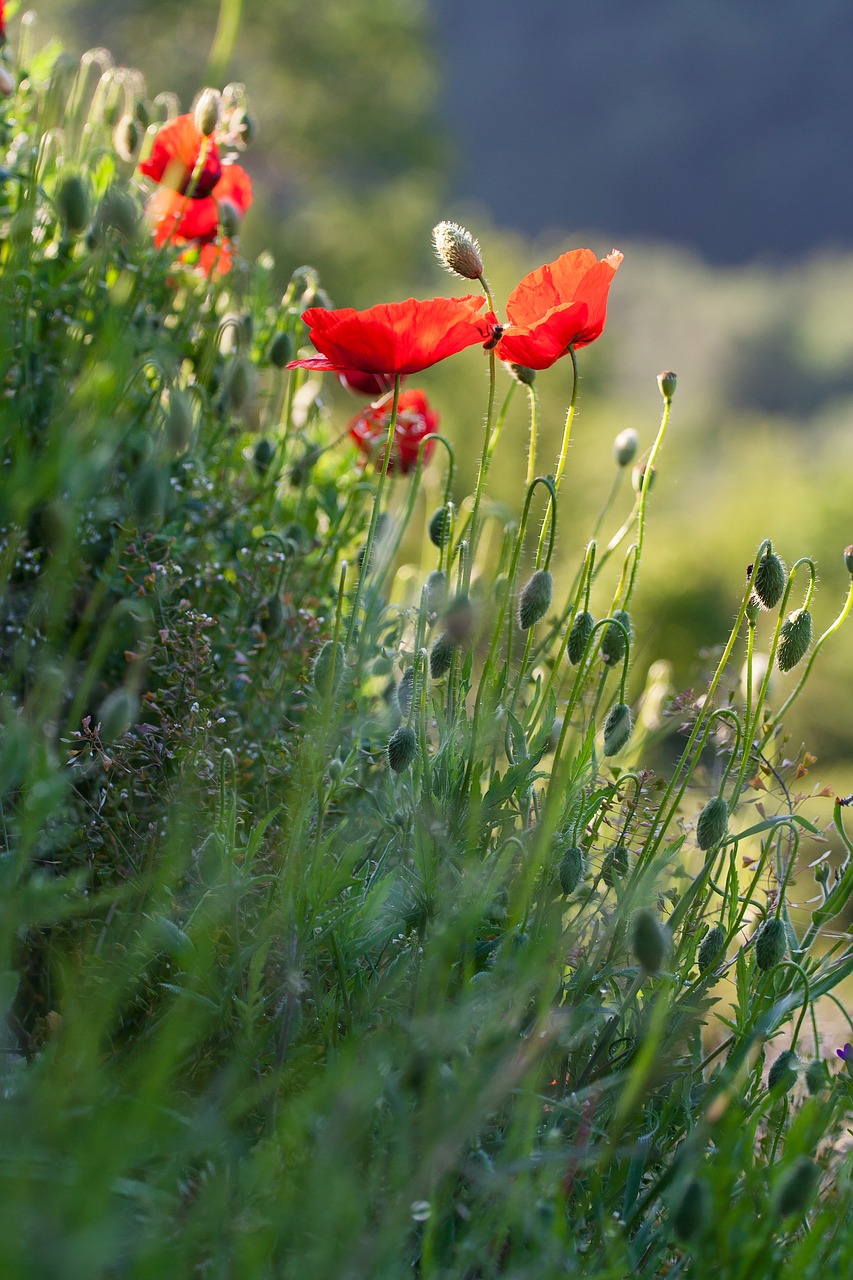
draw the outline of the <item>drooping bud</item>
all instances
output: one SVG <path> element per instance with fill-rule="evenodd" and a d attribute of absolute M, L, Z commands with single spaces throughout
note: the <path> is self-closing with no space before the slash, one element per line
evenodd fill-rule
<path fill-rule="evenodd" d="M 426 582 L 426 604 L 428 611 L 432 614 L 436 614 L 441 607 L 444 600 L 446 588 L 446 576 L 442 570 L 433 570 L 428 576 Z"/>
<path fill-rule="evenodd" d="M 703 973 L 714 967 L 722 955 L 725 939 L 725 933 L 721 925 L 715 925 L 706 934 L 699 948 L 697 960 L 699 971 Z"/>
<path fill-rule="evenodd" d="M 193 430 L 193 417 L 190 401 L 185 392 L 178 388 L 171 388 L 168 394 L 167 409 L 165 419 L 165 432 L 170 445 L 177 455 L 187 451 L 192 440 Z"/>
<path fill-rule="evenodd" d="M 706 1183 L 694 1177 L 687 1182 L 672 1209 L 670 1220 L 675 1233 L 682 1241 L 687 1241 L 698 1235 L 708 1220 L 711 1208 L 710 1196 Z"/>
<path fill-rule="evenodd" d="M 340 687 L 343 678 L 345 657 L 343 646 L 331 640 L 327 640 L 320 647 L 314 659 L 312 670 L 312 682 L 317 693 L 323 696 L 336 693 Z"/>
<path fill-rule="evenodd" d="M 446 631 L 436 638 L 431 648 L 429 660 L 431 677 L 435 680 L 442 678 L 449 670 L 451 665 L 455 647 L 455 643 Z"/>
<path fill-rule="evenodd" d="M 271 363 L 275 368 L 284 369 L 292 357 L 293 349 L 292 339 L 286 331 L 278 331 L 271 340 L 268 350 L 268 356 Z"/>
<path fill-rule="evenodd" d="M 783 672 L 788 672 L 803 659 L 811 642 L 812 634 L 812 621 L 810 613 L 805 609 L 799 609 L 787 617 L 782 626 L 777 659 L 779 669 Z"/>
<path fill-rule="evenodd" d="M 601 645 L 601 651 L 604 662 L 608 665 L 615 665 L 624 657 L 626 649 L 625 631 L 631 637 L 631 626 L 629 613 L 621 609 L 615 611 L 612 616 L 613 621 L 604 628 Z M 613 624 L 622 623 L 622 626 Z"/>
<path fill-rule="evenodd" d="M 415 675 L 414 668 L 410 666 L 404 672 L 396 688 L 397 703 L 402 717 L 407 718 L 410 712 L 413 700 Z"/>
<path fill-rule="evenodd" d="M 765 921 L 757 935 L 755 946 L 756 963 L 759 969 L 766 971 L 773 968 L 777 964 L 781 962 L 785 955 L 787 946 L 784 924 L 782 920 L 775 916 Z"/>
<path fill-rule="evenodd" d="M 541 569 L 535 571 L 523 588 L 519 598 L 518 611 L 518 618 L 520 629 L 527 630 L 543 617 L 550 606 L 553 593 L 553 579 L 549 570 Z"/>
<path fill-rule="evenodd" d="M 463 644 L 470 636 L 474 625 L 474 618 L 473 609 L 470 598 L 464 594 L 459 594 L 448 604 L 444 617 L 446 631 L 452 641 Z"/>
<path fill-rule="evenodd" d="M 98 236 L 109 230 L 113 230 L 123 239 L 128 242 L 132 242 L 138 231 L 140 214 L 138 206 L 130 194 L 116 186 L 110 186 L 105 193 L 96 212 L 94 230 Z"/>
<path fill-rule="evenodd" d="M 264 601 L 260 611 L 260 625 L 266 636 L 273 636 L 278 633 L 284 621 L 284 608 L 282 600 L 279 594 L 275 592 Z"/>
<path fill-rule="evenodd" d="M 102 703 L 97 714 L 97 722 L 102 743 L 107 744 L 114 743 L 125 736 L 139 714 L 139 700 L 130 690 L 123 687 L 109 693 Z"/>
<path fill-rule="evenodd" d="M 648 473 L 648 482 L 646 486 L 646 493 L 650 492 L 653 486 L 656 476 L 656 470 L 653 466 L 649 469 L 647 462 L 642 462 L 633 468 L 632 473 L 632 486 L 637 495 L 642 492 Z"/>
<path fill-rule="evenodd" d="M 853 576 L 853 545 L 849 545 L 844 550 L 843 555 L 845 566 L 848 572 Z"/>
<path fill-rule="evenodd" d="M 623 468 L 631 464 L 636 456 L 639 442 L 638 433 L 634 428 L 626 428 L 615 437 L 613 444 L 613 456 L 617 466 Z"/>
<path fill-rule="evenodd" d="M 585 650 L 593 631 L 595 625 L 593 615 L 588 611 L 583 611 L 576 614 L 570 629 L 567 642 L 567 655 L 572 665 L 578 665 L 582 659 Z"/>
<path fill-rule="evenodd" d="M 661 393 L 665 400 L 671 400 L 675 393 L 677 382 L 677 375 L 671 371 L 663 371 L 658 376 L 658 383 Z"/>
<path fill-rule="evenodd" d="M 627 743 L 631 735 L 633 725 L 630 709 L 625 703 L 617 703 L 609 712 L 605 720 L 603 751 L 606 756 L 616 755 Z"/>
<path fill-rule="evenodd" d="M 241 209 L 234 201 L 227 198 L 223 198 L 217 202 L 219 227 L 223 236 L 227 239 L 231 239 L 237 236 L 243 219 L 243 214 Z"/>
<path fill-rule="evenodd" d="M 199 95 L 193 111 L 195 125 L 201 134 L 207 137 L 214 133 L 219 123 L 221 107 L 221 96 L 218 90 L 207 86 Z"/>
<path fill-rule="evenodd" d="M 609 849 L 605 854 L 602 864 L 601 872 L 603 881 L 607 886 L 611 887 L 626 876 L 629 868 L 629 859 L 627 846 L 620 843 Z"/>
<path fill-rule="evenodd" d="M 779 1095 L 789 1092 L 796 1082 L 798 1073 L 799 1061 L 798 1056 L 794 1050 L 783 1050 L 772 1065 L 768 1074 L 768 1087 L 771 1092 L 775 1092 Z"/>
<path fill-rule="evenodd" d="M 728 807 L 725 800 L 719 795 L 710 799 L 702 809 L 697 823 L 696 834 L 697 843 L 701 851 L 706 852 L 720 843 L 727 833 L 728 827 Z"/>
<path fill-rule="evenodd" d="M 813 1096 L 819 1093 L 828 1084 L 828 1075 L 825 1063 L 822 1059 L 814 1059 L 807 1064 L 804 1075 L 809 1094 Z"/>
<path fill-rule="evenodd" d="M 761 607 L 767 610 L 773 609 L 781 600 L 787 580 L 787 572 L 783 561 L 769 548 L 759 562 L 753 584 L 753 592 Z M 752 566 L 749 567 L 748 574 L 752 572 Z"/>
<path fill-rule="evenodd" d="M 510 373 L 520 384 L 528 387 L 533 386 L 536 376 L 536 371 L 518 363 L 510 363 L 505 366 Z"/>
<path fill-rule="evenodd" d="M 799 1156 L 782 1176 L 775 1197 L 775 1208 L 780 1218 L 802 1217 L 812 1202 L 819 1180 L 819 1168 L 809 1157 Z"/>
<path fill-rule="evenodd" d="M 248 400 L 251 387 L 249 365 L 239 354 L 231 362 L 225 376 L 223 388 L 223 395 L 228 408 L 234 413 L 239 413 Z"/>
<path fill-rule="evenodd" d="M 435 510 L 430 518 L 428 526 L 428 535 L 432 544 L 438 548 L 446 544 L 449 539 L 451 530 L 451 513 L 448 506 L 441 506 Z"/>
<path fill-rule="evenodd" d="M 252 460 L 257 473 L 261 476 L 265 475 L 272 461 L 275 451 L 275 444 L 269 439 L 263 436 L 257 443 L 254 449 Z"/>
<path fill-rule="evenodd" d="M 468 280 L 478 280 L 482 275 L 484 270 L 479 243 L 465 228 L 454 222 L 442 221 L 433 229 L 433 239 L 436 255 L 442 266 L 452 274 Z"/>
<path fill-rule="evenodd" d="M 79 175 L 71 174 L 62 181 L 56 193 L 56 204 L 66 232 L 72 235 L 78 235 L 87 227 L 89 215 L 89 197 L 86 185 Z"/>
<path fill-rule="evenodd" d="M 585 860 L 583 848 L 575 845 L 570 845 L 565 849 L 560 860 L 558 874 L 560 889 L 564 896 L 569 896 L 574 892 L 583 877 L 585 869 Z"/>
<path fill-rule="evenodd" d="M 632 950 L 637 961 L 648 973 L 657 973 L 662 966 L 668 951 L 668 939 L 663 928 L 654 913 L 649 908 L 642 908 L 635 914 L 632 933 Z"/>
<path fill-rule="evenodd" d="M 113 143 L 117 154 L 122 161 L 129 163 L 135 161 L 144 135 L 141 126 L 133 115 L 125 114 L 118 121 L 113 132 Z"/>
<path fill-rule="evenodd" d="M 387 754 L 389 765 L 394 772 L 399 773 L 409 767 L 417 753 L 417 741 L 414 729 L 408 725 L 401 725 L 395 731 L 389 740 L 387 747 Z"/>

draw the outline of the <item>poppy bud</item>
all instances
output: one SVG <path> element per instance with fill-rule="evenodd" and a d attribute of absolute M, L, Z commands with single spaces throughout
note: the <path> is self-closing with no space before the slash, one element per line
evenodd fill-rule
<path fill-rule="evenodd" d="M 56 194 L 56 202 L 65 230 L 72 235 L 80 234 L 87 226 L 89 215 L 89 197 L 85 183 L 79 175 L 70 175 L 62 181 Z"/>
<path fill-rule="evenodd" d="M 276 592 L 268 597 L 261 606 L 260 617 L 260 625 L 266 636 L 274 636 L 280 629 L 284 620 L 284 607 L 280 595 Z"/>
<path fill-rule="evenodd" d="M 277 368 L 284 369 L 292 357 L 293 345 L 290 335 L 283 331 L 279 331 L 273 336 L 268 349 L 268 356 L 271 364 Z"/>
<path fill-rule="evenodd" d="M 139 714 L 139 702 L 135 695 L 127 688 L 119 688 L 109 693 L 102 703 L 97 714 L 100 740 L 105 744 L 114 743 L 125 736 Z"/>
<path fill-rule="evenodd" d="M 631 633 L 630 615 L 625 611 L 620 609 L 612 615 L 613 621 L 604 628 L 601 646 L 601 651 L 604 662 L 608 665 L 615 665 L 624 657 L 626 649 L 626 640 L 623 626 L 630 639 Z M 613 624 L 622 623 L 622 627 Z"/>
<path fill-rule="evenodd" d="M 663 928 L 652 911 L 646 907 L 638 911 L 634 919 L 632 935 L 632 950 L 637 961 L 648 973 L 658 972 L 662 966 L 668 950 L 668 939 Z"/>
<path fill-rule="evenodd" d="M 201 91 L 195 105 L 193 114 L 196 127 L 200 133 L 207 137 L 214 133 L 219 123 L 221 106 L 221 94 L 215 89 L 208 87 Z"/>
<path fill-rule="evenodd" d="M 622 468 L 632 463 L 637 453 L 639 440 L 637 431 L 632 428 L 626 428 L 615 437 L 613 444 L 613 456 L 618 467 Z"/>
<path fill-rule="evenodd" d="M 567 643 L 567 655 L 572 665 L 578 665 L 582 659 L 585 650 L 593 631 L 594 625 L 593 615 L 586 610 L 576 615 L 570 628 Z"/>
<path fill-rule="evenodd" d="M 761 607 L 768 610 L 774 609 L 782 597 L 787 580 L 787 572 L 783 561 L 769 549 L 760 560 L 753 583 L 753 592 Z M 748 576 L 752 571 L 752 565 L 748 570 Z"/>
<path fill-rule="evenodd" d="M 518 611 L 518 620 L 520 628 L 527 631 L 544 616 L 550 606 L 553 592 L 553 579 L 549 570 L 541 569 L 535 571 L 524 587 L 519 598 Z"/>
<path fill-rule="evenodd" d="M 452 661 L 455 643 L 446 630 L 436 638 L 431 647 L 429 661 L 431 677 L 435 680 L 442 678 L 449 671 Z"/>
<path fill-rule="evenodd" d="M 564 850 L 559 864 L 558 875 L 561 892 L 566 896 L 572 895 L 583 877 L 585 869 L 584 850 L 578 846 L 571 845 Z"/>
<path fill-rule="evenodd" d="M 131 502 L 133 513 L 141 526 L 160 525 L 164 517 L 168 493 L 168 476 L 154 461 L 147 461 L 139 468 L 132 491 Z"/>
<path fill-rule="evenodd" d="M 784 1174 L 778 1186 L 775 1198 L 775 1208 L 780 1218 L 785 1218 L 793 1216 L 802 1217 L 811 1203 L 817 1188 L 819 1177 L 818 1166 L 807 1156 L 799 1156 Z"/>
<path fill-rule="evenodd" d="M 671 371 L 663 371 L 658 376 L 658 383 L 661 393 L 665 400 L 671 400 L 674 395 L 677 383 L 677 375 Z"/>
<path fill-rule="evenodd" d="M 703 973 L 714 966 L 721 956 L 725 940 L 725 933 L 720 925 L 715 925 L 706 934 L 699 948 L 697 960 L 699 971 Z"/>
<path fill-rule="evenodd" d="M 428 576 L 426 582 L 426 604 L 428 611 L 432 614 L 436 614 L 443 603 L 446 589 L 446 576 L 442 570 L 434 570 Z"/>
<path fill-rule="evenodd" d="M 413 701 L 415 672 L 413 667 L 408 667 L 404 672 L 397 686 L 396 691 L 397 702 L 401 715 L 406 719 L 409 715 Z"/>
<path fill-rule="evenodd" d="M 653 466 L 649 471 L 646 461 L 634 467 L 632 471 L 632 486 L 635 492 L 639 494 L 643 489 L 648 470 L 648 483 L 646 487 L 646 492 L 650 492 L 656 477 L 656 470 Z"/>
<path fill-rule="evenodd" d="M 417 753 L 417 743 L 414 729 L 408 725 L 401 725 L 393 733 L 387 745 L 387 754 L 389 765 L 394 772 L 399 773 L 406 769 L 413 761 Z"/>
<path fill-rule="evenodd" d="M 478 241 L 464 228 L 458 224 L 448 221 L 442 221 L 433 229 L 433 239 L 435 251 L 440 263 L 451 273 L 465 279 L 476 280 L 482 276 L 484 269 Z"/>
<path fill-rule="evenodd" d="M 853 545 L 849 545 L 844 550 L 843 555 L 845 566 L 849 573 L 853 574 Z"/>
<path fill-rule="evenodd" d="M 344 771 L 344 765 L 342 760 L 337 756 L 330 759 L 327 770 L 331 782 L 338 782 L 342 778 Z"/>
<path fill-rule="evenodd" d="M 220 231 L 227 240 L 237 236 L 243 219 L 242 211 L 235 202 L 226 198 L 217 201 L 218 218 Z"/>
<path fill-rule="evenodd" d="M 452 640 L 458 643 L 463 643 L 470 636 L 473 626 L 473 609 L 469 598 L 465 595 L 458 595 L 447 607 L 444 618 L 447 633 Z"/>
<path fill-rule="evenodd" d="M 812 621 L 810 613 L 805 609 L 800 609 L 789 615 L 782 627 L 777 659 L 779 669 L 783 672 L 788 672 L 803 659 L 811 642 L 812 634 Z"/>
<path fill-rule="evenodd" d="M 708 1219 L 711 1207 L 709 1194 L 706 1184 L 701 1180 L 693 1178 L 685 1185 L 672 1210 L 670 1220 L 675 1234 L 683 1241 L 690 1240 L 700 1232 Z"/>
<path fill-rule="evenodd" d="M 446 544 L 450 536 L 451 521 L 449 508 L 444 505 L 435 510 L 429 521 L 428 528 L 428 536 L 433 545 L 439 548 Z"/>
<path fill-rule="evenodd" d="M 814 1096 L 820 1092 L 827 1084 L 827 1072 L 825 1064 L 822 1059 L 816 1059 L 809 1062 L 805 1069 L 804 1075 L 809 1094 Z"/>
<path fill-rule="evenodd" d="M 787 948 L 787 944 L 784 925 L 781 919 L 774 917 L 767 920 L 758 932 L 755 945 L 756 963 L 759 969 L 766 971 L 771 969 L 783 959 Z"/>
<path fill-rule="evenodd" d="M 316 447 L 308 447 L 292 465 L 289 472 L 289 480 L 292 488 L 301 488 L 306 484 L 321 454 L 322 450 Z M 359 553 L 359 566 L 363 559 L 364 547 Z M 377 524 L 377 533 L 380 528 Z"/>
<path fill-rule="evenodd" d="M 629 864 L 628 850 L 624 844 L 617 844 L 606 852 L 602 864 L 602 878 L 608 887 L 612 887 L 618 881 L 622 879 L 627 875 Z"/>
<path fill-rule="evenodd" d="M 143 131 L 137 120 L 131 114 L 125 114 L 119 120 L 113 132 L 113 143 L 118 157 L 127 164 L 134 161 L 142 141 Z"/>
<path fill-rule="evenodd" d="M 609 712 L 605 720 L 603 749 L 606 756 L 611 756 L 616 754 L 623 748 L 630 738 L 632 730 L 632 719 L 630 710 L 625 703 L 617 703 Z"/>
<path fill-rule="evenodd" d="M 176 454 L 180 454 L 186 451 L 191 443 L 193 431 L 193 421 L 191 405 L 186 393 L 177 388 L 173 388 L 169 391 L 165 424 L 165 432 L 170 445 Z"/>
<path fill-rule="evenodd" d="M 242 357 L 238 356 L 230 364 L 224 380 L 223 393 L 226 404 L 232 412 L 238 413 L 245 405 L 250 393 L 250 376 L 248 364 Z"/>
<path fill-rule="evenodd" d="M 130 242 L 136 237 L 139 221 L 139 209 L 133 198 L 126 192 L 112 185 L 104 194 L 96 213 L 94 230 L 99 234 L 109 229 L 114 231 L 124 240 Z"/>
<path fill-rule="evenodd" d="M 772 1065 L 768 1074 L 768 1087 L 771 1092 L 775 1092 L 779 1095 L 789 1092 L 796 1082 L 798 1072 L 799 1060 L 795 1050 L 783 1050 Z"/>
<path fill-rule="evenodd" d="M 699 849 L 705 852 L 711 849 L 725 837 L 728 827 L 728 808 L 725 800 L 719 795 L 709 800 L 703 808 L 699 816 L 696 831 L 696 838 Z"/>
<path fill-rule="evenodd" d="M 535 383 L 536 371 L 518 363 L 505 364 L 506 368 L 516 380 L 522 385 L 530 387 Z"/>
<path fill-rule="evenodd" d="M 327 639 L 321 646 L 314 659 L 312 670 L 312 682 L 317 693 L 323 696 L 330 693 L 334 694 L 338 691 L 343 678 L 345 657 L 342 644 Z"/>
<path fill-rule="evenodd" d="M 262 437 L 257 443 L 254 450 L 252 460 L 257 473 L 261 476 L 266 474 L 275 452 L 275 445 L 267 437 Z"/>

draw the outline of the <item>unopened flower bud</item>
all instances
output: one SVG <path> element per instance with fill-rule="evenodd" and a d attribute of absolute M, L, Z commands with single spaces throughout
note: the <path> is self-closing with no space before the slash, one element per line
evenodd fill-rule
<path fill-rule="evenodd" d="M 409 767 L 417 753 L 417 741 L 414 729 L 408 725 L 401 725 L 393 733 L 387 745 L 387 754 L 389 765 L 394 772 L 399 773 Z"/>
<path fill-rule="evenodd" d="M 118 121 L 113 132 L 113 142 L 116 152 L 120 159 L 126 163 L 130 163 L 135 160 L 143 137 L 143 130 L 138 121 L 131 114 L 125 114 Z"/>
<path fill-rule="evenodd" d="M 208 87 L 201 91 L 194 108 L 194 122 L 200 133 L 206 136 L 213 134 L 219 124 L 221 105 L 221 94 L 215 89 Z"/>
<path fill-rule="evenodd" d="M 191 404 L 188 395 L 180 388 L 172 388 L 168 394 L 167 408 L 165 420 L 165 431 L 169 444 L 177 455 L 186 451 L 191 443 L 193 431 L 193 420 Z"/>
<path fill-rule="evenodd" d="M 607 757 L 617 754 L 626 744 L 631 736 L 632 728 L 632 719 L 630 710 L 625 703 L 619 703 L 612 707 L 605 720 L 603 752 Z"/>
<path fill-rule="evenodd" d="M 826 1066 L 822 1059 L 814 1059 L 807 1064 L 804 1073 L 807 1088 L 810 1095 L 817 1095 L 828 1083 Z"/>
<path fill-rule="evenodd" d="M 408 667 L 404 672 L 396 688 L 397 703 L 402 717 L 407 718 L 410 712 L 413 700 L 415 672 L 413 667 Z"/>
<path fill-rule="evenodd" d="M 807 1156 L 798 1156 L 782 1176 L 775 1197 L 775 1208 L 780 1218 L 802 1217 L 812 1202 L 819 1180 L 819 1171 L 817 1165 Z"/>
<path fill-rule="evenodd" d="M 512 376 L 521 384 L 529 387 L 534 384 L 536 376 L 536 371 L 520 364 L 515 363 L 511 363 L 505 366 Z"/>
<path fill-rule="evenodd" d="M 56 194 L 56 203 L 66 232 L 73 235 L 79 234 L 87 227 L 89 215 L 89 198 L 87 188 L 82 178 L 78 175 L 70 175 L 61 182 Z"/>
<path fill-rule="evenodd" d="M 612 887 L 627 875 L 629 865 L 628 848 L 621 843 L 614 846 L 606 852 L 602 864 L 601 872 L 603 881 L 608 887 Z"/>
<path fill-rule="evenodd" d="M 478 280 L 482 275 L 484 269 L 478 241 L 463 227 L 451 221 L 442 221 L 433 229 L 433 239 L 436 254 L 440 262 L 450 273 L 469 280 Z"/>
<path fill-rule="evenodd" d="M 535 571 L 524 587 L 519 597 L 518 612 L 519 627 L 524 630 L 528 630 L 545 615 L 551 603 L 553 592 L 553 579 L 549 570 L 541 569 Z"/>
<path fill-rule="evenodd" d="M 844 550 L 843 555 L 845 566 L 848 572 L 853 576 L 853 545 L 849 545 Z"/>
<path fill-rule="evenodd" d="M 664 371 L 658 375 L 658 383 L 661 393 L 665 400 L 671 400 L 675 392 L 677 381 L 677 377 L 675 373 L 671 371 Z"/>
<path fill-rule="evenodd" d="M 643 489 L 648 473 L 648 482 L 646 485 L 646 492 L 650 492 L 656 477 L 656 468 L 652 467 L 649 469 L 647 462 L 643 462 L 634 467 L 632 471 L 632 486 L 635 492 L 639 494 Z"/>
<path fill-rule="evenodd" d="M 266 636 L 276 636 L 284 621 L 284 607 L 280 596 L 276 591 L 263 602 L 260 612 L 260 626 Z"/>
<path fill-rule="evenodd" d="M 312 682 L 317 693 L 323 696 L 336 693 L 340 686 L 343 678 L 345 657 L 342 644 L 327 639 L 321 646 L 314 659 L 312 670 Z"/>
<path fill-rule="evenodd" d="M 756 962 L 758 968 L 764 971 L 771 969 L 783 959 L 786 953 L 787 943 L 784 924 L 782 920 L 776 917 L 772 917 L 766 921 L 760 929 L 756 938 L 755 948 Z"/>
<path fill-rule="evenodd" d="M 774 609 L 781 599 L 787 582 L 787 573 L 784 563 L 772 550 L 768 549 L 759 562 L 753 582 L 753 592 L 761 607 L 768 610 Z M 752 574 L 752 565 L 748 570 L 748 575 Z"/>
<path fill-rule="evenodd" d="M 594 629 L 594 617 L 589 611 L 583 611 L 576 614 L 569 631 L 567 642 L 567 655 L 572 665 L 578 665 L 582 659 L 585 650 Z"/>
<path fill-rule="evenodd" d="M 111 692 L 104 700 L 97 714 L 97 720 L 101 742 L 106 745 L 114 743 L 125 736 L 139 714 L 139 703 L 137 697 L 129 690 L 122 687 Z"/>
<path fill-rule="evenodd" d="M 682 1241 L 688 1241 L 699 1234 L 709 1219 L 711 1208 L 710 1194 L 704 1181 L 694 1178 L 687 1182 L 672 1209 L 670 1220 L 675 1233 Z"/>
<path fill-rule="evenodd" d="M 632 949 L 636 959 L 643 969 L 650 973 L 658 972 L 662 966 L 668 951 L 668 937 L 654 913 L 649 908 L 643 908 L 636 913 L 632 932 Z"/>
<path fill-rule="evenodd" d="M 252 457 L 252 461 L 256 471 L 261 476 L 265 475 L 269 467 L 275 452 L 275 444 L 269 439 L 263 436 L 255 446 Z"/>
<path fill-rule="evenodd" d="M 799 1061 L 798 1056 L 794 1050 L 784 1050 L 773 1063 L 768 1074 L 768 1088 L 779 1095 L 789 1092 L 796 1082 L 798 1073 Z"/>
<path fill-rule="evenodd" d="M 235 202 L 226 198 L 217 202 L 219 226 L 222 235 L 227 239 L 234 238 L 238 234 L 242 221 L 242 212 Z"/>
<path fill-rule="evenodd" d="M 613 444 L 613 454 L 615 462 L 620 468 L 630 465 L 636 456 L 638 448 L 639 440 L 637 431 L 632 428 L 626 428 L 615 437 Z"/>
<path fill-rule="evenodd" d="M 428 526 L 428 535 L 432 544 L 438 548 L 446 544 L 449 539 L 451 530 L 451 514 L 448 506 L 441 506 L 435 510 L 430 518 Z"/>
<path fill-rule="evenodd" d="M 699 971 L 703 973 L 715 966 L 717 962 L 721 957 L 725 940 L 725 933 L 720 925 L 715 925 L 706 934 L 699 948 L 697 959 Z"/>
<path fill-rule="evenodd" d="M 455 597 L 449 604 L 445 612 L 444 619 L 446 631 L 451 640 L 457 643 L 463 643 L 470 637 L 474 624 L 474 617 L 472 605 L 470 599 L 467 595 L 462 594 Z"/>
<path fill-rule="evenodd" d="M 566 896 L 572 895 L 583 877 L 585 869 L 585 860 L 583 848 L 571 844 L 563 853 L 559 864 L 558 875 L 561 892 Z"/>
<path fill-rule="evenodd" d="M 269 344 L 268 355 L 271 364 L 275 367 L 281 369 L 285 368 L 292 357 L 293 349 L 292 339 L 287 332 L 279 331 L 274 336 Z"/>
<path fill-rule="evenodd" d="M 625 611 L 620 609 L 612 615 L 613 621 L 604 628 L 601 646 L 601 651 L 604 662 L 611 667 L 621 661 L 625 654 L 626 648 L 625 631 L 630 639 L 631 633 L 630 615 Z"/>
<path fill-rule="evenodd" d="M 725 800 L 720 796 L 715 796 L 710 799 L 702 809 L 697 823 L 696 836 L 698 846 L 704 853 L 720 843 L 727 833 L 728 825 L 728 807 Z"/>
<path fill-rule="evenodd" d="M 239 413 L 248 399 L 251 387 L 250 374 L 250 368 L 247 362 L 238 355 L 229 365 L 224 381 L 223 392 L 225 401 L 229 409 L 234 413 Z"/>
<path fill-rule="evenodd" d="M 812 621 L 810 613 L 805 609 L 800 609 L 788 616 L 782 627 L 777 659 L 779 669 L 783 672 L 788 672 L 803 659 L 811 642 L 812 634 Z"/>
<path fill-rule="evenodd" d="M 449 670 L 451 665 L 455 647 L 455 643 L 448 632 L 444 632 L 436 638 L 431 648 L 429 660 L 431 677 L 435 680 L 441 679 Z"/>
<path fill-rule="evenodd" d="M 426 582 L 426 606 L 429 614 L 437 614 L 443 603 L 447 585 L 446 575 L 440 570 L 433 570 L 428 576 Z"/>

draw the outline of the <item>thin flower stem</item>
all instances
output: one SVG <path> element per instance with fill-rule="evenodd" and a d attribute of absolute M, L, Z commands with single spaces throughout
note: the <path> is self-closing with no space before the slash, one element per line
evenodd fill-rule
<path fill-rule="evenodd" d="M 528 462 L 526 481 L 528 487 L 532 482 L 536 473 L 536 461 L 538 426 L 538 399 L 535 386 L 531 385 L 527 387 L 530 412 L 530 420 Z"/>
<path fill-rule="evenodd" d="M 654 463 L 662 447 L 671 415 L 672 405 L 672 396 L 665 396 L 664 401 L 664 408 L 658 433 L 648 458 L 639 495 L 637 518 L 637 548 L 629 581 L 626 590 L 623 607 L 628 609 L 635 585 L 643 548 L 647 500 L 654 473 Z"/>
<path fill-rule="evenodd" d="M 558 494 L 563 473 L 566 465 L 572 427 L 576 409 L 579 380 L 577 358 L 574 348 L 570 346 L 568 351 L 571 361 L 573 373 L 573 379 L 571 399 L 567 413 L 560 453 L 556 473 L 554 479 L 555 490 Z"/>
<path fill-rule="evenodd" d="M 466 558 L 465 575 L 463 589 L 466 595 L 470 587 L 471 574 L 477 546 L 479 511 L 492 456 L 490 448 L 496 387 L 496 358 L 493 349 L 489 354 L 489 391 L 487 415 L 484 433 L 484 441 L 475 491 L 474 502 L 468 531 L 468 554 Z"/>

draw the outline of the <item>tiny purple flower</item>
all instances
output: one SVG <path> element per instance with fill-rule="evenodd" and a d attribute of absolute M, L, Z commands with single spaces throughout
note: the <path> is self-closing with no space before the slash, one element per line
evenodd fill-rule
<path fill-rule="evenodd" d="M 853 1068 L 853 1046 L 849 1043 L 845 1043 L 844 1048 L 836 1050 L 838 1057 L 842 1059 L 849 1068 Z"/>

